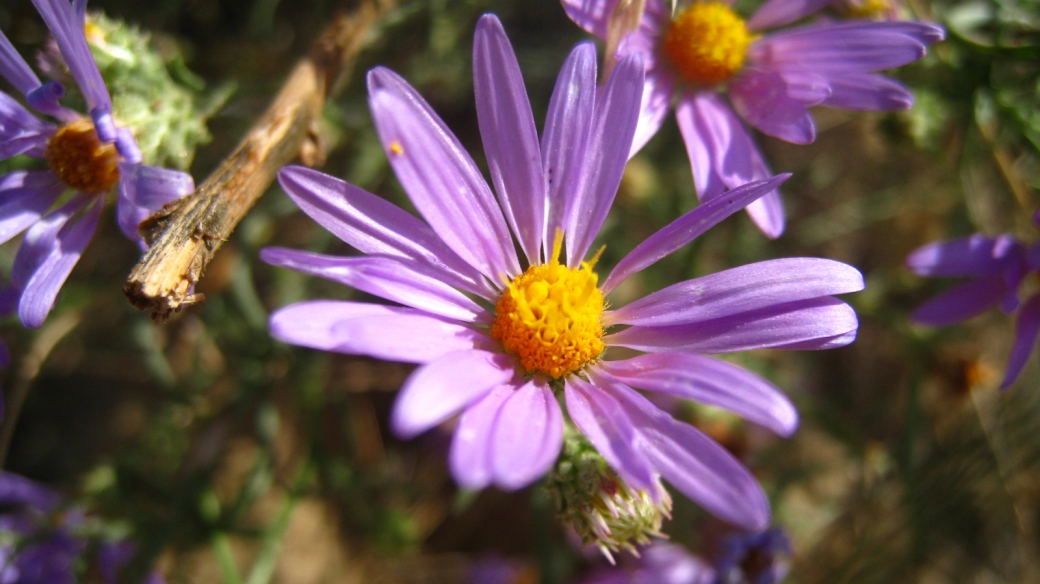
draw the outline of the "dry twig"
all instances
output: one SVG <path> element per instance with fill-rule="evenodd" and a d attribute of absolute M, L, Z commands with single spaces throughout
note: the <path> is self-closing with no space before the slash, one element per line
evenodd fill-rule
<path fill-rule="evenodd" d="M 172 313 L 203 300 L 202 295 L 194 293 L 194 288 L 214 254 L 269 185 L 280 167 L 298 158 L 306 164 L 317 164 L 324 156 L 314 128 L 326 99 L 340 76 L 363 46 L 378 18 L 395 4 L 389 0 L 378 0 L 378 6 L 366 1 L 350 15 L 341 16 L 327 28 L 307 56 L 296 66 L 272 104 L 239 145 L 195 192 L 165 207 L 141 224 L 140 231 L 150 247 L 131 273 L 123 289 L 133 306 L 150 312 L 153 319 L 165 322 Z"/>

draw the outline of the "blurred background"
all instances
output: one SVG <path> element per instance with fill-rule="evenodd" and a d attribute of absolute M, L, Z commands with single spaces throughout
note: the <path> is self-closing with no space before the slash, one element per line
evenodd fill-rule
<path fill-rule="evenodd" d="M 927 242 L 979 232 L 1040 239 L 1028 220 L 1040 205 L 1040 2 L 1033 0 L 909 1 L 903 11 L 947 26 L 949 36 L 923 59 L 892 74 L 914 88 L 917 104 L 912 111 L 876 115 L 815 108 L 819 139 L 805 147 L 758 136 L 775 171 L 795 173 L 784 187 L 788 232 L 770 242 L 740 213 L 631 281 L 610 297 L 615 306 L 683 279 L 769 258 L 815 255 L 851 263 L 866 275 L 867 291 L 846 298 L 861 316 L 859 339 L 848 348 L 812 353 L 762 351 L 737 355 L 735 360 L 785 389 L 800 409 L 802 427 L 787 441 L 710 407 L 677 403 L 676 414 L 710 434 L 753 470 L 772 500 L 775 524 L 786 529 L 792 543 L 790 583 L 1040 583 L 1040 361 L 1036 350 L 1017 384 L 998 391 L 1015 330 L 1012 318 L 994 310 L 958 326 L 935 330 L 911 325 L 909 312 L 953 282 L 917 278 L 902 265 L 907 253 Z M 386 428 L 389 407 L 412 366 L 290 347 L 270 339 L 265 321 L 272 310 L 306 298 L 363 298 L 362 293 L 259 262 L 258 249 L 271 244 L 347 255 L 352 251 L 303 215 L 275 184 L 220 250 L 198 288 L 208 299 L 159 326 L 129 304 L 120 290 L 138 254 L 107 214 L 44 327 L 30 332 L 8 317 L 0 331 L 13 356 L 2 386 L 29 390 L 4 469 L 53 487 L 137 545 L 127 582 L 156 566 L 169 583 L 196 582 L 316 584 L 326 582 L 465 583 L 480 566 L 504 566 L 513 584 L 571 582 L 605 563 L 574 544 L 538 485 L 518 492 L 460 492 L 445 467 L 450 427 L 401 443 Z M 472 90 L 471 53 L 474 24 L 482 12 L 497 12 L 512 39 L 540 127 L 559 67 L 573 45 L 587 38 L 552 0 L 402 0 L 378 27 L 348 77 L 345 91 L 326 106 L 324 130 L 331 147 L 324 171 L 410 208 L 376 138 L 366 103 L 363 73 L 375 65 L 389 66 L 417 87 L 484 168 Z M 200 184 L 261 114 L 293 66 L 336 13 L 356 7 L 351 0 L 91 0 L 89 10 L 103 12 L 117 27 L 138 27 L 194 102 L 198 126 L 170 163 L 186 166 Z M 688 160 L 676 124 L 670 121 L 630 164 L 601 240 L 608 245 L 600 265 L 606 270 L 644 238 L 697 204 Z M 710 563 L 729 528 L 678 495 L 664 532 Z M 29 0 L 4 0 L 0 26 L 24 56 L 44 50 L 48 34 Z M 0 267 L 8 274 L 18 241 L 0 247 Z M 758 3 L 740 0 L 736 7 L 746 14 Z"/>

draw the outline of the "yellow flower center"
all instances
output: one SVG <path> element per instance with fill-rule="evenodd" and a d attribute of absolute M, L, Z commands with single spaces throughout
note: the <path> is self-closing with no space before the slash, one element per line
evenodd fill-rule
<path fill-rule="evenodd" d="M 743 66 L 748 46 L 754 39 L 747 29 L 744 21 L 729 6 L 716 2 L 695 2 L 675 19 L 665 37 L 662 48 L 663 52 L 684 79 L 691 82 L 705 84 L 716 84 L 733 76 Z"/>
<path fill-rule="evenodd" d="M 500 341 L 507 352 L 518 355 L 525 370 L 529 373 L 543 374 L 555 379 L 580 369 L 603 352 L 601 317 L 604 309 L 603 295 L 597 286 L 598 277 L 592 269 L 597 258 L 582 263 L 581 268 L 571 268 L 558 262 L 562 244 L 562 232 L 557 232 L 549 264 L 533 265 L 510 283 L 495 306 L 497 314 L 491 330 L 492 337 Z"/>
<path fill-rule="evenodd" d="M 48 141 L 45 154 L 51 168 L 65 184 L 74 189 L 90 193 L 107 192 L 119 179 L 118 156 L 114 144 L 107 144 L 100 141 L 90 119 L 81 119 L 62 127 Z"/>

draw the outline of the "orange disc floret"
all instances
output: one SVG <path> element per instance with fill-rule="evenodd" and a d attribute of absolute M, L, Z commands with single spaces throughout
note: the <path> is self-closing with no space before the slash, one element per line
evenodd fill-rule
<path fill-rule="evenodd" d="M 604 309 L 603 293 L 598 289 L 598 277 L 592 269 L 594 262 L 585 262 L 578 268 L 570 268 L 557 262 L 563 237 L 557 233 L 552 259 L 549 264 L 533 265 L 510 283 L 496 304 L 496 317 L 491 330 L 492 337 L 500 341 L 507 352 L 518 355 L 525 370 L 531 374 L 543 374 L 555 379 L 578 370 L 603 353 L 601 317 Z"/>
<path fill-rule="evenodd" d="M 753 39 L 744 22 L 729 6 L 716 2 L 695 2 L 675 19 L 665 36 L 662 50 L 680 75 L 687 81 L 703 84 L 717 84 L 733 76 L 743 66 L 748 46 Z"/>
<path fill-rule="evenodd" d="M 108 191 L 119 180 L 118 155 L 114 145 L 101 142 L 91 121 L 87 119 L 81 119 L 62 127 L 48 141 L 45 155 L 48 160 L 50 167 L 65 184 L 74 189 L 89 193 L 99 193 Z"/>

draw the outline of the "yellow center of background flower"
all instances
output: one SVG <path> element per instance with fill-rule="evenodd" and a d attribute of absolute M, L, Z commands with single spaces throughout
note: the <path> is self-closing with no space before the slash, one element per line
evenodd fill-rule
<path fill-rule="evenodd" d="M 892 11 L 892 5 L 890 0 L 863 0 L 855 1 L 856 0 L 847 2 L 847 6 L 849 14 L 855 18 L 874 19 L 878 19 L 882 18 Z"/>
<path fill-rule="evenodd" d="M 748 31 L 743 20 L 728 6 L 715 2 L 697 2 L 679 15 L 666 34 L 662 48 L 663 52 L 686 81 L 704 84 L 716 84 L 733 76 L 743 65 L 748 45 L 754 38 Z"/>
<path fill-rule="evenodd" d="M 509 284 L 496 305 L 497 315 L 491 330 L 492 337 L 501 342 L 507 352 L 518 355 L 525 370 L 529 373 L 538 373 L 557 378 L 580 369 L 603 352 L 601 317 L 604 309 L 603 295 L 597 286 L 598 277 L 592 269 L 596 259 L 582 263 L 581 268 L 570 268 L 558 262 L 562 243 L 562 234 L 558 232 L 554 243 L 551 263 L 532 266 Z"/>
<path fill-rule="evenodd" d="M 99 193 L 108 191 L 119 179 L 118 156 L 114 145 L 100 142 L 91 120 L 82 119 L 62 127 L 48 142 L 45 154 L 51 168 L 65 184 L 74 189 L 90 193 Z"/>

